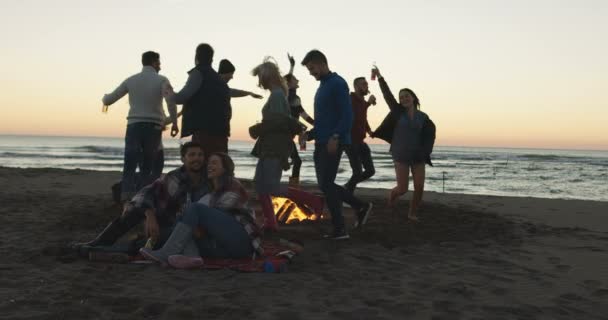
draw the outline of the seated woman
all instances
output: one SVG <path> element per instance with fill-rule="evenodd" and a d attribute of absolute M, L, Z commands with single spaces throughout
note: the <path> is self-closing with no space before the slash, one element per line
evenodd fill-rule
<path fill-rule="evenodd" d="M 254 212 L 247 207 L 248 194 L 238 180 L 234 178 L 234 162 L 226 153 L 213 153 L 208 159 L 207 170 L 211 192 L 189 206 L 175 227 L 171 235 L 163 247 L 159 250 L 141 249 L 140 252 L 144 258 L 162 263 L 168 263 L 177 268 L 184 268 L 199 267 L 204 263 L 202 257 L 225 258 L 243 258 L 250 257 L 254 254 L 263 254 L 259 230 L 255 222 Z"/>

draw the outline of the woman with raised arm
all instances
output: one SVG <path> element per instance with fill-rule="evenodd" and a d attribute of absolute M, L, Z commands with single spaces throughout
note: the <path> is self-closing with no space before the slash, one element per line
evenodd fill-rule
<path fill-rule="evenodd" d="M 379 69 L 375 66 L 371 73 L 378 78 L 381 90 L 385 100 L 391 111 L 374 133 L 374 136 L 382 139 L 390 143 L 390 150 L 396 171 L 397 185 L 390 192 L 388 198 L 388 206 L 393 206 L 398 198 L 407 192 L 410 172 L 412 173 L 414 188 L 414 193 L 411 200 L 407 218 L 413 222 L 418 221 L 416 212 L 423 196 L 425 177 L 425 164 L 433 165 L 430 158 L 435 138 L 435 126 L 426 113 L 420 111 L 420 102 L 417 96 L 411 89 L 406 88 L 399 90 L 399 102 L 395 99 Z"/>
<path fill-rule="evenodd" d="M 146 259 L 156 261 L 162 264 L 167 263 L 176 268 L 190 268 L 202 266 L 204 257 L 217 258 L 240 258 L 251 257 L 254 253 L 262 254 L 264 250 L 261 246 L 260 231 L 255 222 L 254 212 L 247 207 L 248 195 L 242 184 L 234 177 L 234 162 L 226 153 L 215 152 L 208 159 L 207 170 L 210 192 L 189 206 L 175 227 L 171 235 L 162 248 L 154 251 L 150 249 L 141 249 L 140 252 Z"/>
<path fill-rule="evenodd" d="M 290 68 L 289 73 L 284 76 L 286 82 L 288 87 L 288 102 L 290 107 L 291 115 L 298 122 L 301 116 L 302 118 L 311 125 L 314 125 L 314 119 L 303 109 L 300 98 L 297 94 L 297 90 L 299 87 L 299 81 L 293 73 L 295 62 L 294 58 L 288 53 L 288 57 L 290 64 Z M 299 155 L 298 148 L 294 141 L 292 152 L 290 156 L 292 163 L 292 174 L 289 181 L 291 186 L 299 186 L 300 169 L 301 167 L 302 161 Z M 306 141 L 302 141 L 303 137 L 299 137 L 302 144 L 306 144 Z M 302 124 L 303 131 L 307 128 Z"/>

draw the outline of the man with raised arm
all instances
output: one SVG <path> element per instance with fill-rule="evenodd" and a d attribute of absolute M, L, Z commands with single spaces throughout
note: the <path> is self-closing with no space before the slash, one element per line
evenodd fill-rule
<path fill-rule="evenodd" d="M 130 109 L 127 118 L 128 122 L 126 131 L 123 173 L 121 185 L 121 201 L 126 201 L 132 197 L 139 188 L 152 182 L 152 167 L 158 153 L 165 116 L 163 109 L 163 97 L 166 101 L 172 123 L 171 136 L 176 136 L 179 131 L 177 123 L 177 109 L 172 100 L 173 90 L 168 79 L 160 74 L 160 55 L 152 50 L 142 54 L 142 71 L 126 79 L 111 93 L 105 95 L 102 99 L 104 106 L 110 106 L 128 93 Z M 141 157 L 140 179 L 136 182 L 135 173 Z"/>

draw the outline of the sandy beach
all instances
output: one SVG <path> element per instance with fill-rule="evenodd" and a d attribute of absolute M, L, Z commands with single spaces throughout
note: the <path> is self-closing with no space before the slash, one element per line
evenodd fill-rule
<path fill-rule="evenodd" d="M 374 203 L 374 214 L 363 230 L 352 231 L 350 241 L 334 242 L 321 239 L 321 230 L 329 228 L 329 221 L 284 226 L 276 237 L 297 239 L 305 244 L 305 249 L 284 274 L 242 273 L 231 271 L 185 271 L 160 268 L 156 265 L 113 264 L 86 261 L 66 249 L 70 242 L 92 239 L 120 210 L 111 201 L 110 185 L 119 179 L 119 172 L 48 169 L 17 169 L 0 167 L 0 227 L 0 275 L 0 318 L 9 319 L 312 319 L 608 319 L 608 202 L 426 193 L 418 224 L 407 223 L 405 217 L 410 194 L 393 210 L 386 207 L 386 189 L 360 189 L 356 194 Z M 353 215 L 347 209 L 346 218 L 352 223 Z"/>

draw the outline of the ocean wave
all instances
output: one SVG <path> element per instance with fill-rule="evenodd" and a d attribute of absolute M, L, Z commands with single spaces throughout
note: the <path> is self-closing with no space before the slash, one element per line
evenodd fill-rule
<path fill-rule="evenodd" d="M 69 154 L 59 155 L 55 154 L 35 153 L 23 153 L 5 152 L 0 153 L 0 158 L 6 158 L 25 159 L 29 158 L 36 159 L 67 159 L 65 160 L 74 159 L 80 159 L 103 160 L 123 160 L 123 155 L 118 156 L 106 155 L 108 156 L 100 155 L 96 155 L 84 154 L 80 155 L 76 154 Z"/>
<path fill-rule="evenodd" d="M 73 150 L 81 151 L 85 152 L 94 153 L 102 153 L 100 154 L 109 153 L 113 154 L 118 153 L 123 154 L 124 152 L 124 147 L 99 146 L 85 145 L 87 146 L 78 146 L 73 148 Z"/>

